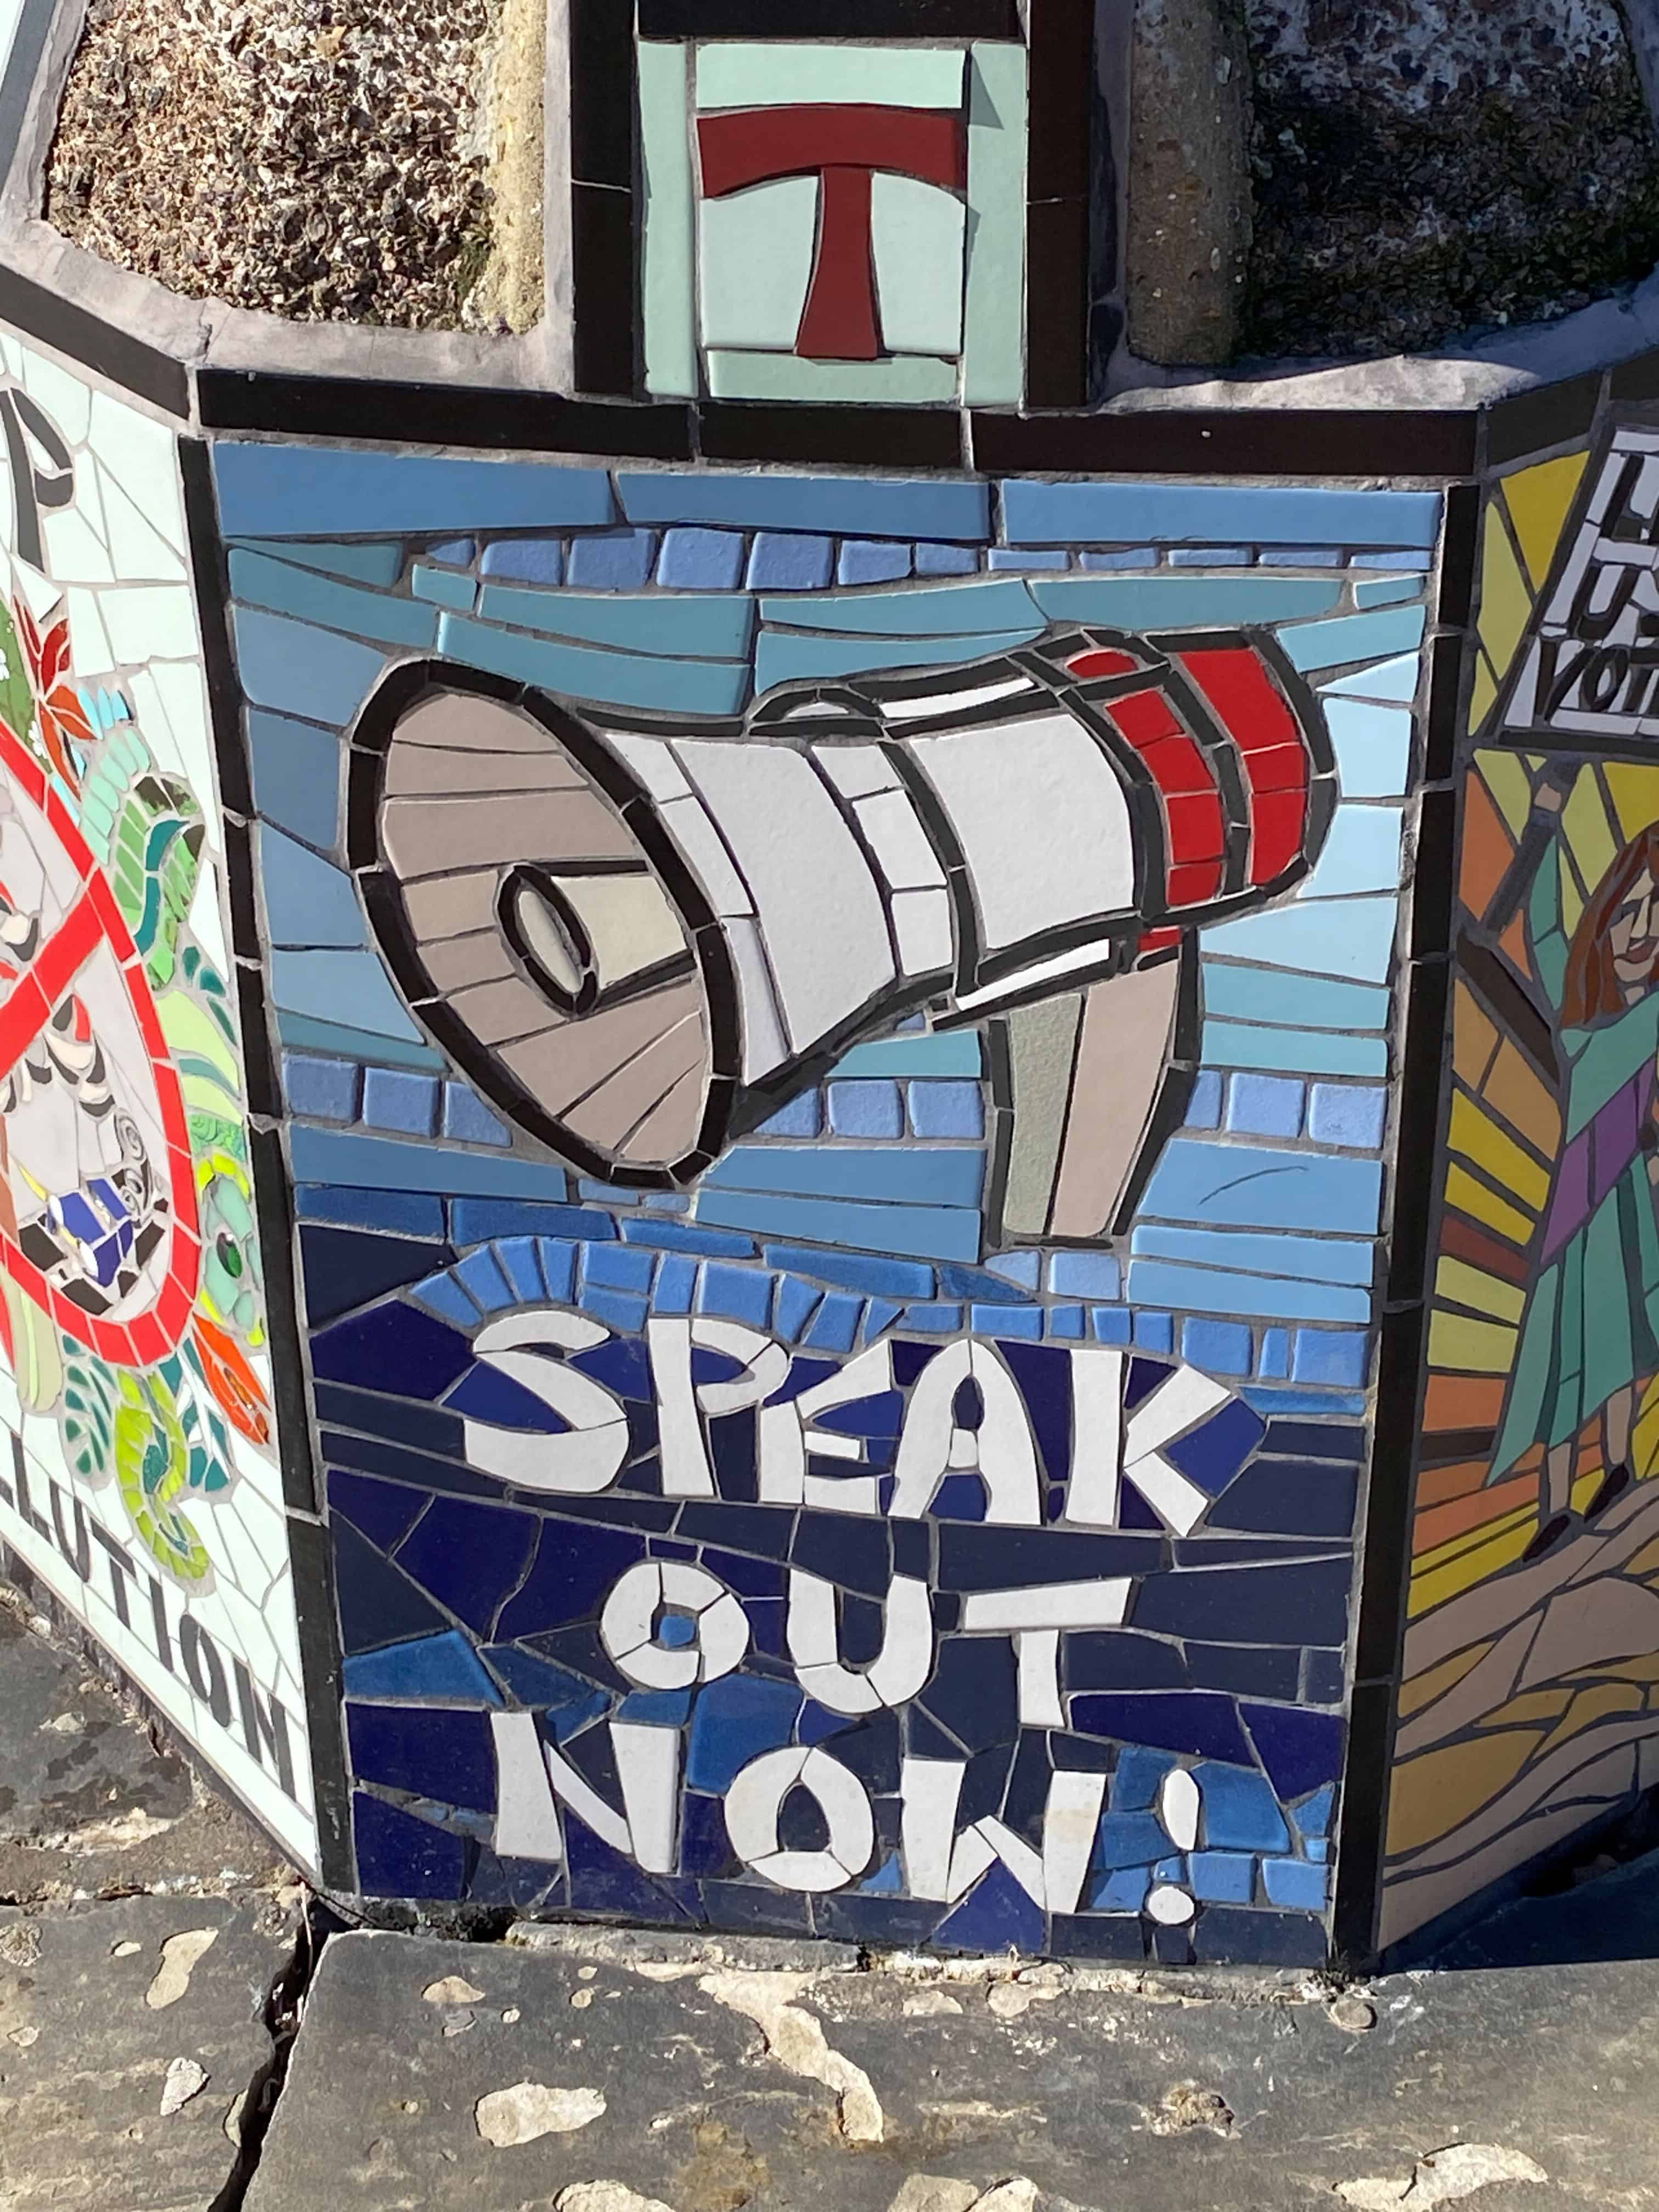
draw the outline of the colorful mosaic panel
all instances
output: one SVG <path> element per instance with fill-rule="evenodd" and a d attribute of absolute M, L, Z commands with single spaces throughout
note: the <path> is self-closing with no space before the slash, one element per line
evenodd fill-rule
<path fill-rule="evenodd" d="M 1406 803 L 1438 495 L 1210 486 L 633 474 L 221 441 L 213 453 L 256 822 L 257 866 L 338 1596 L 358 1875 L 366 1891 L 979 1948 L 1304 1961 L 1324 1956 L 1358 1489 L 1368 1450 Z"/>
<path fill-rule="evenodd" d="M 1574 451 L 1514 471 L 1492 489 L 1483 520 L 1481 599 L 1471 715 L 1477 738 L 1465 767 L 1443 1174 L 1388 1838 L 1385 1943 L 1432 1919 L 1658 1778 L 1659 1717 L 1648 1709 L 1659 1674 L 1659 1496 L 1647 1480 L 1659 1468 L 1659 1237 L 1655 1212 L 1656 927 L 1650 910 L 1659 845 L 1659 771 L 1644 763 L 1656 615 L 1651 572 L 1659 438 L 1632 422 L 1613 428 L 1595 455 Z"/>
<path fill-rule="evenodd" d="M 9 340 L 0 343 L 5 592 L 0 608 L 0 1419 L 8 1431 L 0 1534 L 305 1864 L 317 1862 L 311 1771 L 275 1418 L 240 1036 L 221 906 L 222 835 L 178 463 L 173 434 Z"/>

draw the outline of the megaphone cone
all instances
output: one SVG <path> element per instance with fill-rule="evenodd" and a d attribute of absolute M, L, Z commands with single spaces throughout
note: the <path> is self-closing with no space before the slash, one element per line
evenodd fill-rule
<path fill-rule="evenodd" d="M 1191 931 L 1282 895 L 1317 857 L 1336 794 L 1330 748 L 1316 702 L 1269 641 L 1234 634 L 1160 638 L 1066 628 L 1028 647 L 951 668 L 775 688 L 741 718 L 647 717 L 570 704 L 453 665 L 422 661 L 392 671 L 365 708 L 352 742 L 350 854 L 374 932 L 413 1013 L 492 1102 L 581 1170 L 636 1188 L 680 1186 L 863 1039 L 924 1007 L 938 1028 L 1088 991 L 1072 1052 L 1156 1093 L 1176 1048 Z M 1066 1163 L 1055 1158 L 1040 1232 L 1097 1236 L 1134 1172 L 1108 1145 L 1062 1206 Z"/>

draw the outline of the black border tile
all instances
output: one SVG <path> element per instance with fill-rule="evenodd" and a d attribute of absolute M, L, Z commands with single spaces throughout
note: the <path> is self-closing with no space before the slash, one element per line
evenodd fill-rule
<path fill-rule="evenodd" d="M 1415 963 L 1443 957 L 1449 945 L 1455 883 L 1455 799 L 1449 787 L 1425 790 L 1420 799 L 1412 896 L 1410 958 Z M 1412 1012 L 1418 1010 L 1414 994 Z"/>
<path fill-rule="evenodd" d="M 349 1815 L 349 1790 L 343 1730 L 342 1674 L 331 1538 L 325 1528 L 313 1519 L 289 1518 L 288 1530 L 306 1704 L 319 1867 L 326 1887 L 348 1895 L 356 1890 L 357 1879 Z"/>
<path fill-rule="evenodd" d="M 684 460 L 693 458 L 690 406 L 671 403 L 634 405 L 584 402 L 529 391 L 255 373 L 206 368 L 198 372 L 198 404 L 203 427 L 215 431 L 258 431 L 306 438 L 334 437 L 442 445 L 477 449 Z"/>
<path fill-rule="evenodd" d="M 705 401 L 698 407 L 700 450 L 704 459 L 886 466 L 922 471 L 959 470 L 963 466 L 963 418 L 955 410 L 846 405 L 842 407 Z"/>
<path fill-rule="evenodd" d="M 638 0 L 641 37 L 674 40 L 703 37 L 793 40 L 804 38 L 861 39 L 1018 40 L 1023 35 L 1016 0 L 858 0 L 855 14 L 844 0 L 789 0 L 787 8 L 775 0 Z M 1051 0 L 1035 0 L 1039 12 Z"/>
<path fill-rule="evenodd" d="M 1451 775 L 1458 738 L 1465 641 L 1463 634 L 1449 634 L 1433 638 L 1429 647 L 1429 684 L 1425 729 L 1423 781 L 1429 783 L 1441 782 Z"/>
<path fill-rule="evenodd" d="M 1089 191 L 1094 24 L 1093 0 L 1037 0 L 1032 9 L 1029 38 L 1029 136 L 1026 197 L 1029 203 L 1086 198 Z"/>
<path fill-rule="evenodd" d="M 1389 1305 L 1418 1302 L 1425 1296 L 1432 1194 L 1437 1177 L 1441 1066 L 1446 1047 L 1449 1000 L 1449 962 L 1439 956 L 1413 967 L 1396 1083 L 1399 1101 L 1387 1298 Z M 1448 792 L 1425 795 L 1425 841 L 1445 848 L 1448 862 L 1454 847 L 1453 796 Z M 1428 928 L 1443 928 L 1449 921 L 1452 902 L 1449 864 L 1443 894 L 1437 888 L 1430 893 Z M 1437 802 L 1435 813 L 1428 813 L 1429 799 Z M 1413 894 L 1413 927 L 1419 895 Z M 1379 1425 L 1383 1417 L 1379 1392 Z"/>
<path fill-rule="evenodd" d="M 1380 474 L 1429 478 L 1468 476 L 1474 467 L 1478 416 L 1473 410 L 1176 410 L 1159 406 L 1099 414 L 1023 416 L 1009 412 L 977 410 L 971 416 L 975 465 L 986 473 L 1236 475 L 1353 477 Z"/>
<path fill-rule="evenodd" d="M 570 158 L 573 180 L 633 191 L 635 181 L 635 137 L 632 88 L 633 54 L 632 10 L 628 0 L 569 0 Z"/>
<path fill-rule="evenodd" d="M 1336 1835 L 1335 1890 L 1332 1916 L 1331 1944 L 1334 1962 L 1352 1971 L 1363 1971 L 1375 1959 L 1378 1909 L 1381 1902 L 1389 1755 L 1392 1740 L 1392 1691 L 1385 1683 L 1358 1683 L 1351 1689 L 1343 1773 Z"/>
<path fill-rule="evenodd" d="M 61 299 L 18 272 L 0 265 L 0 319 L 119 386 L 122 389 L 183 420 L 190 413 L 190 382 L 184 365 L 85 309 Z"/>
<path fill-rule="evenodd" d="M 574 381 L 578 392 L 631 398 L 637 389 L 635 203 L 633 190 L 576 181 L 571 187 Z M 629 81 L 624 79 L 623 96 L 631 100 Z"/>
<path fill-rule="evenodd" d="M 1599 370 L 1561 382 L 1551 384 L 1497 403 L 1486 415 L 1486 459 L 1489 467 L 1500 467 L 1530 453 L 1559 447 L 1588 432 L 1592 425 L 1602 392 L 1604 373 Z"/>
<path fill-rule="evenodd" d="M 1612 368 L 1608 378 L 1609 398 L 1615 403 L 1638 403 L 1659 398 L 1659 349 L 1646 351 Z"/>
<path fill-rule="evenodd" d="M 1409 1535 L 1414 1487 L 1414 1446 L 1419 1430 L 1418 1405 L 1423 1376 L 1427 1310 L 1421 1303 L 1392 1309 L 1384 1317 L 1379 1358 L 1377 1399 L 1364 1545 L 1362 1583 L 1352 1674 L 1353 1683 L 1377 1682 L 1393 1692 L 1408 1583 Z"/>
<path fill-rule="evenodd" d="M 1086 397 L 1089 320 L 1089 206 L 1085 198 L 1029 201 L 1026 207 L 1026 330 L 1025 401 L 1032 408 L 1071 408 L 1081 405 Z"/>
<path fill-rule="evenodd" d="M 1462 629 L 1471 618 L 1482 495 L 1480 486 L 1471 483 L 1448 486 L 1445 496 L 1437 620 L 1443 627 Z"/>

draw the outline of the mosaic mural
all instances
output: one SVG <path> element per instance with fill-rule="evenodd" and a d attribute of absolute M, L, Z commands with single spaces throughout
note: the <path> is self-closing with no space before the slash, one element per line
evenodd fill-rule
<path fill-rule="evenodd" d="M 1405 815 L 1437 494 L 624 472 L 220 441 L 212 450 L 255 817 L 254 846 L 337 1588 L 358 1878 L 366 1891 L 981 1948 L 1304 1961 L 1324 1956 L 1358 1487 L 1368 1449 Z"/>
<path fill-rule="evenodd" d="M 8 1435 L 0 1498 L 0 1536 L 84 1623 L 304 1863 L 316 1863 L 310 1767 L 275 1422 L 246 1102 L 221 903 L 222 836 L 179 477 L 172 434 L 9 340 L 0 341 L 4 593 L 0 616 L 0 1414 Z"/>
<path fill-rule="evenodd" d="M 1616 426 L 1594 456 L 1581 448 L 1513 471 L 1494 488 L 1483 520 L 1481 601 L 1463 796 L 1445 1157 L 1389 1838 L 1383 1940 L 1407 1933 L 1659 1778 L 1659 1246 L 1656 1068 L 1659 772 L 1646 763 L 1659 611 L 1650 563 L 1659 526 L 1659 434 L 1636 421 Z"/>

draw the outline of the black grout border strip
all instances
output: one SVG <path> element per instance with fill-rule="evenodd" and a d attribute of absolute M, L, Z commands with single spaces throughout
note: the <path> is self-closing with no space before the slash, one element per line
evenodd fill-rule
<path fill-rule="evenodd" d="M 1095 80 L 1093 0 L 1039 0 L 1030 9 L 1028 43 L 1028 110 L 1025 216 L 1025 403 L 1033 409 L 1077 408 L 1087 400 L 1091 243 L 1090 203 Z"/>
<path fill-rule="evenodd" d="M 0 320 L 180 420 L 188 420 L 191 410 L 191 374 L 185 365 L 83 307 L 60 298 L 36 282 L 0 264 Z"/>
<path fill-rule="evenodd" d="M 618 404 L 514 389 L 228 370 L 209 366 L 195 374 L 199 418 L 204 430 L 280 434 L 292 437 L 402 442 L 496 451 L 684 461 L 694 458 L 693 410 L 686 403 Z"/>

